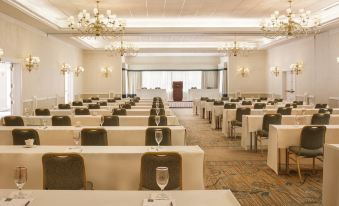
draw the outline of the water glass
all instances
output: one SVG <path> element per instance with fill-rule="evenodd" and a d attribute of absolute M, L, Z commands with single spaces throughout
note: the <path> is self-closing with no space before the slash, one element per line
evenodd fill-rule
<path fill-rule="evenodd" d="M 155 120 L 156 126 L 159 126 L 160 122 L 160 116 L 155 116 Z"/>
<path fill-rule="evenodd" d="M 23 193 L 22 192 L 23 187 L 27 181 L 27 168 L 25 167 L 17 167 L 15 168 L 14 181 L 15 183 L 17 188 L 19 191 L 15 198 L 20 199 L 21 199 L 25 198 Z"/>
<path fill-rule="evenodd" d="M 157 129 L 156 131 L 155 129 L 155 139 L 158 145 L 157 150 L 158 152 L 160 148 L 160 143 L 161 143 L 163 138 L 163 134 L 161 129 Z"/>
<path fill-rule="evenodd" d="M 80 139 L 81 133 L 82 132 L 73 132 L 73 140 L 74 142 L 76 147 L 74 148 L 79 148 Z"/>
<path fill-rule="evenodd" d="M 167 195 L 163 193 L 164 190 L 167 185 L 169 181 L 169 172 L 168 167 L 157 167 L 156 170 L 156 180 L 157 184 L 161 190 L 162 192 L 160 195 L 161 198 L 163 199 L 167 199 Z"/>
<path fill-rule="evenodd" d="M 158 116 L 160 112 L 160 108 L 156 108 L 155 110 L 156 112 L 157 117 Z"/>

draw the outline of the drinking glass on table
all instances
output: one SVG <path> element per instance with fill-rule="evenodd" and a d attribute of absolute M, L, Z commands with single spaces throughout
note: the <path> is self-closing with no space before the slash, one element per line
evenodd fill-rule
<path fill-rule="evenodd" d="M 157 117 L 158 116 L 160 112 L 160 108 L 157 107 L 155 110 L 156 112 Z"/>
<path fill-rule="evenodd" d="M 163 134 L 161 129 L 157 129 L 156 131 L 155 129 L 155 139 L 158 145 L 157 150 L 158 152 L 160 148 L 160 143 L 161 143 L 163 138 Z"/>
<path fill-rule="evenodd" d="M 156 115 L 158 116 L 155 116 L 155 122 L 158 127 L 160 123 L 160 116 Z"/>
<path fill-rule="evenodd" d="M 169 181 L 169 172 L 168 167 L 157 167 L 156 170 L 156 180 L 157 184 L 161 190 L 161 194 L 159 195 L 161 199 L 168 199 L 167 195 L 163 193 L 163 192 Z"/>
<path fill-rule="evenodd" d="M 74 132 L 73 133 L 73 140 L 75 144 L 75 149 L 81 148 L 80 147 L 79 145 L 80 141 L 81 132 L 76 132 L 78 131 Z"/>
<path fill-rule="evenodd" d="M 104 123 L 104 116 L 101 116 L 100 126 L 102 127 Z"/>
<path fill-rule="evenodd" d="M 17 167 L 15 168 L 14 181 L 18 190 L 18 192 L 16 196 L 15 194 L 15 198 L 20 199 L 22 199 L 26 197 L 22 191 L 23 187 L 27 181 L 27 168 L 25 167 Z"/>

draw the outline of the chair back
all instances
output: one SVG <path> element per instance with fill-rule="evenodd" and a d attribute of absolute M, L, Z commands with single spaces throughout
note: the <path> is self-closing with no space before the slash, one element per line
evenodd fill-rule
<path fill-rule="evenodd" d="M 300 143 L 300 147 L 311 150 L 319 149 L 323 147 L 325 138 L 326 128 L 325 126 L 305 126 L 302 130 L 301 134 Z"/>
<path fill-rule="evenodd" d="M 98 97 L 91 97 L 91 100 L 98 101 L 101 99 Z"/>
<path fill-rule="evenodd" d="M 293 104 L 299 105 L 303 105 L 303 101 L 293 101 Z"/>
<path fill-rule="evenodd" d="M 291 115 L 292 111 L 292 108 L 288 107 L 279 107 L 277 111 L 277 113 L 281 114 L 282 115 Z"/>
<path fill-rule="evenodd" d="M 34 139 L 34 145 L 40 145 L 39 135 L 37 131 L 33 129 L 13 129 L 12 132 L 13 141 L 13 145 L 26 145 L 25 140 L 30 139 Z"/>
<path fill-rule="evenodd" d="M 251 109 L 249 108 L 237 108 L 236 113 L 236 120 L 240 122 L 242 122 L 242 116 L 245 115 L 250 115 L 251 111 Z"/>
<path fill-rule="evenodd" d="M 99 104 L 97 105 L 102 106 L 107 106 L 108 105 L 107 102 L 103 101 L 97 103 Z"/>
<path fill-rule="evenodd" d="M 141 161 L 140 182 L 140 189 L 155 190 L 159 190 L 159 187 L 156 182 L 156 167 L 167 167 L 169 172 L 169 180 L 165 190 L 173 190 L 182 189 L 182 160 L 181 155 L 175 152 L 148 152 L 142 155 Z"/>
<path fill-rule="evenodd" d="M 92 100 L 90 99 L 83 99 L 83 103 L 92 103 Z"/>
<path fill-rule="evenodd" d="M 131 109 L 131 104 L 127 103 L 126 103 L 122 105 L 122 108 L 127 109 Z"/>
<path fill-rule="evenodd" d="M 75 111 L 75 115 L 90 115 L 90 112 L 88 108 L 76 108 Z"/>
<path fill-rule="evenodd" d="M 231 99 L 230 102 L 239 102 L 241 100 L 237 99 Z"/>
<path fill-rule="evenodd" d="M 252 101 L 242 101 L 242 105 L 252 105 Z"/>
<path fill-rule="evenodd" d="M 264 103 L 255 103 L 254 105 L 254 109 L 265 109 L 266 108 L 266 104 Z"/>
<path fill-rule="evenodd" d="M 164 110 L 164 105 L 165 104 L 161 103 L 159 104 L 159 108 L 163 108 Z M 154 102 L 152 105 L 152 108 L 156 108 L 156 104 Z"/>
<path fill-rule="evenodd" d="M 155 119 L 156 115 L 153 115 L 149 116 L 148 122 L 148 126 L 157 126 L 155 122 Z M 160 121 L 159 126 L 167 126 L 167 117 L 163 115 L 160 115 Z"/>
<path fill-rule="evenodd" d="M 159 115 L 166 115 L 165 112 L 166 114 L 165 109 L 161 108 L 159 108 L 159 109 Z M 154 108 L 153 107 L 150 111 L 150 115 L 158 115 L 156 113 L 156 109 Z"/>
<path fill-rule="evenodd" d="M 72 104 L 72 106 L 83 106 L 83 103 L 80 101 L 73 101 Z"/>
<path fill-rule="evenodd" d="M 155 131 L 157 130 L 161 130 L 163 135 L 162 141 L 161 141 L 160 145 L 165 146 L 170 146 L 172 145 L 171 138 L 171 132 L 170 128 L 163 127 L 161 128 L 147 128 L 146 131 L 145 142 L 145 146 L 156 146 L 157 144 L 157 143 L 155 139 Z"/>
<path fill-rule="evenodd" d="M 58 109 L 71 109 L 71 108 L 70 104 L 58 104 Z"/>
<path fill-rule="evenodd" d="M 201 97 L 200 100 L 203 101 L 207 101 L 208 99 L 208 97 Z"/>
<path fill-rule="evenodd" d="M 272 125 L 281 125 L 282 115 L 280 114 L 265 114 L 263 118 L 263 122 L 262 129 L 263 130 L 267 132 L 269 132 L 269 126 Z"/>
<path fill-rule="evenodd" d="M 117 115 L 113 115 L 111 116 L 103 116 L 104 122 L 103 120 L 103 125 L 101 126 L 119 126 L 119 117 Z"/>
<path fill-rule="evenodd" d="M 86 189 L 86 178 L 84 161 L 82 157 L 78 154 L 72 153 L 47 153 L 42 156 L 43 176 L 43 189 L 48 190 L 77 190 Z"/>
<path fill-rule="evenodd" d="M 221 101 L 229 101 L 229 97 L 223 97 L 222 96 Z"/>
<path fill-rule="evenodd" d="M 71 126 L 71 120 L 69 116 L 52 116 L 52 126 Z"/>
<path fill-rule="evenodd" d="M 279 98 L 277 98 L 273 100 L 275 101 L 273 102 L 283 102 L 283 99 Z"/>
<path fill-rule="evenodd" d="M 117 116 L 124 115 L 124 116 L 128 114 L 127 113 L 126 109 L 123 108 L 119 109 L 115 108 L 114 110 L 113 108 L 113 115 L 119 115 Z"/>
<path fill-rule="evenodd" d="M 216 106 L 223 106 L 224 104 L 224 102 L 222 101 L 215 101 L 214 104 Z"/>
<path fill-rule="evenodd" d="M 22 117 L 18 116 L 6 116 L 3 118 L 4 122 L 4 126 L 24 126 L 24 122 Z"/>
<path fill-rule="evenodd" d="M 136 103 L 134 101 L 130 101 L 129 104 L 132 106 L 136 106 Z"/>
<path fill-rule="evenodd" d="M 208 99 L 205 101 L 210 102 L 215 102 L 215 99 Z"/>
<path fill-rule="evenodd" d="M 268 105 L 275 105 L 276 102 L 272 101 L 268 101 L 267 104 Z"/>
<path fill-rule="evenodd" d="M 236 104 L 234 103 L 225 103 L 224 108 L 225 109 L 236 109 Z"/>
<path fill-rule="evenodd" d="M 315 107 L 315 109 L 326 108 L 327 108 L 327 104 L 316 104 Z"/>
<path fill-rule="evenodd" d="M 330 118 L 330 114 L 322 113 L 315 113 L 317 114 L 313 114 L 311 121 L 311 125 L 329 125 Z"/>
<path fill-rule="evenodd" d="M 50 116 L 50 110 L 46 108 L 46 109 L 37 108 L 36 110 L 35 108 L 35 115 L 38 116 Z"/>
<path fill-rule="evenodd" d="M 117 101 L 114 99 L 107 99 L 107 102 L 110 103 L 115 103 Z"/>
<path fill-rule="evenodd" d="M 332 114 L 333 113 L 333 109 L 331 108 L 320 108 L 318 112 L 319 113 L 328 113 Z"/>
<path fill-rule="evenodd" d="M 113 99 L 117 100 L 121 100 L 121 97 L 116 97 Z"/>
<path fill-rule="evenodd" d="M 265 101 L 267 101 L 268 98 L 266 97 L 260 97 L 260 100 Z"/>
<path fill-rule="evenodd" d="M 98 104 L 89 104 L 88 107 L 88 109 L 100 109 L 100 105 Z"/>
<path fill-rule="evenodd" d="M 108 146 L 107 133 L 107 132 L 105 129 L 101 128 L 85 128 L 81 130 L 81 145 L 86 146 Z"/>

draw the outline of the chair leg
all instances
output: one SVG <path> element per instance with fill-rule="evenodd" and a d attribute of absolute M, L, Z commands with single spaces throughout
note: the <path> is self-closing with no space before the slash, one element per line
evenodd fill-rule
<path fill-rule="evenodd" d="M 312 173 L 315 174 L 315 158 L 313 158 L 313 166 Z"/>
<path fill-rule="evenodd" d="M 300 168 L 300 160 L 299 159 L 301 158 L 297 157 L 296 158 L 297 166 L 299 178 L 301 183 L 302 183 L 302 178 Z"/>

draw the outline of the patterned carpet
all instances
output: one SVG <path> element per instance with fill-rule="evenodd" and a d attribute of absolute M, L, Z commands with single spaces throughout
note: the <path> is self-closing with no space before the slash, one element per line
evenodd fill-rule
<path fill-rule="evenodd" d="M 205 185 L 206 189 L 230 189 L 238 200 L 242 206 L 306 206 L 317 206 L 321 205 L 322 170 L 317 170 L 316 174 L 313 174 L 309 171 L 302 171 L 305 181 L 302 185 L 296 173 L 291 173 L 291 175 L 276 175 L 266 164 L 266 156 L 246 151 L 240 148 L 240 140 L 230 140 L 225 138 L 220 130 L 212 130 L 208 121 L 192 115 L 192 109 L 173 109 L 178 117 L 181 124 L 187 128 L 187 141 L 189 145 L 199 145 L 205 152 Z"/>

